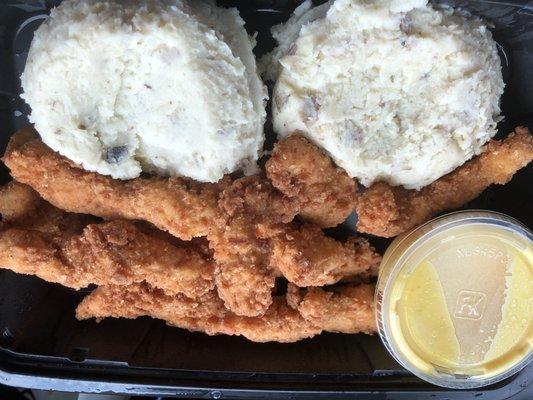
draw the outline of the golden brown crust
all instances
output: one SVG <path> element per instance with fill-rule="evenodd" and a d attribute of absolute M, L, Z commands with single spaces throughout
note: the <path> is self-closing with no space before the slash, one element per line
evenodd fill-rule
<path fill-rule="evenodd" d="M 191 299 L 181 295 L 169 296 L 159 289 L 155 289 L 144 283 L 125 286 L 103 286 L 96 289 L 81 302 L 76 311 L 77 319 L 95 318 L 99 320 L 109 317 L 136 318 L 142 316 L 148 316 L 164 320 L 170 325 L 214 335 L 218 334 L 241 335 L 254 342 L 293 342 L 314 336 L 326 330 L 333 332 L 354 333 L 362 332 L 371 333 L 375 332 L 375 323 L 373 301 L 373 285 L 345 286 L 334 293 L 315 288 L 298 294 L 293 291 L 291 304 L 281 297 L 276 297 L 264 315 L 260 317 L 252 317 L 238 316 L 227 310 L 222 301 L 213 291 L 197 299 Z"/>
<path fill-rule="evenodd" d="M 10 168 L 13 178 L 32 187 L 45 199 L 57 207 L 70 212 L 90 214 L 109 219 L 138 219 L 147 221 L 183 240 L 189 240 L 194 237 L 207 235 L 215 222 L 220 217 L 217 203 L 221 185 L 196 183 L 186 179 L 176 178 L 138 178 L 127 181 L 116 180 L 109 177 L 86 171 L 62 156 L 54 152 L 33 135 L 33 138 L 26 129 L 14 135 L 2 160 Z"/>
<path fill-rule="evenodd" d="M 276 143 L 273 153 L 266 165 L 267 176 L 275 187 L 298 204 L 299 214 L 303 220 L 313 223 L 321 227 L 333 227 L 343 222 L 354 209 L 357 201 L 357 189 L 355 181 L 349 177 L 344 170 L 336 166 L 326 154 L 303 137 L 298 135 L 293 135 L 287 139 Z"/>
<path fill-rule="evenodd" d="M 145 315 L 164 320 L 170 325 L 194 331 L 201 331 L 211 335 L 221 334 L 232 335 L 241 335 L 255 342 L 267 342 L 271 341 L 286 342 L 293 342 L 319 334 L 321 330 L 306 322 L 297 311 L 289 307 L 283 298 L 275 298 L 272 304 L 262 317 L 251 317 L 237 316 L 226 309 L 222 301 L 214 292 L 210 292 L 201 298 L 192 300 L 181 295 L 169 296 L 157 289 L 150 288 L 147 284 L 134 284 L 129 286 L 103 286 L 98 288 L 85 298 L 77 308 L 76 315 L 78 319 L 96 318 L 100 320 L 107 317 L 137 318 Z"/>
<path fill-rule="evenodd" d="M 218 293 L 228 308 L 238 315 L 251 317 L 263 315 L 272 303 L 272 292 L 275 282 L 275 276 L 269 265 L 270 241 L 257 235 L 257 226 L 260 225 L 269 230 L 293 219 L 296 211 L 291 202 L 274 189 L 260 174 L 236 180 L 223 191 L 219 203 L 221 208 L 225 214 L 224 224 L 212 232 L 208 237 L 214 252 L 214 257 L 219 267 L 216 277 Z"/>
<path fill-rule="evenodd" d="M 218 266 L 216 277 L 217 288 L 219 295 L 224 301 L 227 307 L 238 315 L 249 316 L 255 316 L 262 315 L 268 308 L 272 302 L 272 290 L 274 286 L 275 279 L 268 266 L 269 243 L 256 237 L 253 224 L 244 216 L 236 216 L 231 218 L 223 228 L 212 233 L 209 237 L 210 244 L 214 251 L 214 257 Z"/>
<path fill-rule="evenodd" d="M 0 265 L 18 273 L 35 275 L 50 282 L 54 282 L 77 289 L 93 284 L 128 284 L 145 280 L 171 294 L 182 293 L 192 297 L 197 297 L 213 289 L 215 285 L 214 278 L 215 264 L 188 247 L 181 248 L 141 232 L 132 222 L 116 221 L 86 225 L 83 216 L 65 213 L 43 202 L 43 206 L 36 211 L 34 217 L 30 215 L 20 224 L 13 223 L 3 227 L 0 231 Z M 68 229 L 61 228 L 68 221 Z"/>
<path fill-rule="evenodd" d="M 516 172 L 533 160 L 533 137 L 525 127 L 519 127 L 503 141 L 491 140 L 484 152 L 450 173 L 418 191 L 405 189 L 401 187 L 391 187 L 384 183 L 376 183 L 366 190 L 360 197 L 356 209 L 358 216 L 357 231 L 384 237 L 393 237 L 415 226 L 425 222 L 440 212 L 460 207 L 478 196 L 491 184 L 506 184 Z"/>
<path fill-rule="evenodd" d="M 374 286 L 369 284 L 354 285 L 348 284 L 328 291 L 321 288 L 300 289 L 292 285 L 289 286 L 287 297 L 288 304 L 299 311 L 304 319 L 326 331 L 345 333 L 357 333 L 362 332 L 370 334 L 376 332 L 376 325 L 374 301 Z"/>
<path fill-rule="evenodd" d="M 346 243 L 341 243 L 327 237 L 320 228 L 308 224 L 300 228 L 290 222 L 298 210 L 293 201 L 280 193 L 260 175 L 235 180 L 221 195 L 220 205 L 227 215 L 224 226 L 212 233 L 209 237 L 219 269 L 216 276 L 218 292 L 228 308 L 238 315 L 247 316 L 259 316 L 266 312 L 272 301 L 272 293 L 276 276 L 284 276 L 291 282 L 301 286 L 318 286 L 334 283 L 344 278 L 365 272 L 379 262 L 380 256 L 362 239 L 352 239 Z"/>
<path fill-rule="evenodd" d="M 219 201 L 219 205 L 225 213 L 231 217 L 241 215 L 245 215 L 249 217 L 251 222 L 268 224 L 273 225 L 281 223 L 288 223 L 293 220 L 298 211 L 298 206 L 293 199 L 287 197 L 274 188 L 272 184 L 262 175 L 258 174 L 235 180 L 223 190 Z"/>
<path fill-rule="evenodd" d="M 315 226 L 307 224 L 298 228 L 286 229 L 284 233 L 277 236 L 273 239 L 273 247 L 270 260 L 271 266 L 277 268 L 288 281 L 300 287 L 331 285 L 345 278 L 365 273 L 380 264 L 381 257 L 370 245 L 367 241 L 361 238 L 351 238 L 344 243 L 325 236 L 321 229 Z"/>
<path fill-rule="evenodd" d="M 177 316 L 184 318 L 192 317 L 197 318 L 224 317 L 228 312 L 214 290 L 209 291 L 197 298 L 191 298 L 181 294 L 169 295 L 159 288 L 155 288 L 144 282 L 127 285 L 108 285 L 100 286 L 82 300 L 76 310 L 76 318 L 81 319 L 95 318 L 99 320 L 109 317 L 120 318 L 136 318 L 144 315 L 148 315 L 152 312 Z"/>
<path fill-rule="evenodd" d="M 98 222 L 97 218 L 88 215 L 68 213 L 53 206 L 40 198 L 37 193 L 27 186 L 14 181 L 0 189 L 5 195 L 1 197 L 3 203 L 1 212 L 3 220 L 1 230 L 5 230 L 12 227 L 25 230 L 39 231 L 60 238 L 80 234 L 85 226 L 90 223 Z M 14 210 L 17 209 L 17 217 L 8 218 L 2 213 L 6 210 Z"/>
<path fill-rule="evenodd" d="M 2 221 L 12 221 L 19 220 L 35 210 L 41 203 L 41 199 L 37 193 L 33 189 L 28 186 L 15 181 L 13 181 L 0 188 L 0 214 L 2 217 Z"/>

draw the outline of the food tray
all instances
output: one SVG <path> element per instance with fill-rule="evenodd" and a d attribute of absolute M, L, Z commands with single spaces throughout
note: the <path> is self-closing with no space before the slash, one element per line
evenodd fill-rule
<path fill-rule="evenodd" d="M 450 392 L 423 382 L 406 371 L 391 358 L 377 336 L 325 334 L 293 344 L 266 343 L 258 344 L 236 337 L 219 336 L 213 337 L 168 327 L 161 321 L 144 318 L 133 320 L 108 319 L 99 324 L 92 321 L 77 322 L 74 316 L 75 307 L 89 289 L 79 292 L 32 277 L 17 275 L 10 271 L 0 270 L 0 383 L 15 386 L 66 391 L 111 392 L 205 398 L 352 398 L 365 399 L 379 393 L 377 398 L 412 399 L 416 396 L 434 399 L 471 399 L 483 395 L 482 399 L 506 399 L 528 387 L 533 375 L 532 365 L 513 377 L 483 390 Z M 533 128 L 533 80 L 529 80 L 533 66 L 533 4 L 525 1 L 480 1 L 454 2 L 494 23 L 494 36 L 500 45 L 506 89 L 503 101 L 504 120 L 500 124 L 500 135 L 507 133 L 518 123 Z M 4 151 L 9 136 L 27 123 L 28 107 L 18 98 L 21 76 L 33 32 L 57 1 L 14 1 L 0 2 L 0 154 Z M 533 228 L 533 165 L 518 173 L 507 186 L 490 188 L 467 207 L 489 209 L 508 213 Z M 250 32 L 258 32 L 256 53 L 262 54 L 274 45 L 268 31 L 272 25 L 285 20 L 298 2 L 291 0 L 237 0 L 220 2 L 239 8 Z M 10 179 L 3 165 L 0 171 L 2 183 Z M 389 241 L 374 241 L 375 246 L 383 248 Z M 273 135 L 268 131 L 267 147 L 273 143 Z"/>

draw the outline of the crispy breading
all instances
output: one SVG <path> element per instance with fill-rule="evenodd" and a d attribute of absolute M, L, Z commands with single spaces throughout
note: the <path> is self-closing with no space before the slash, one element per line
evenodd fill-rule
<path fill-rule="evenodd" d="M 66 158 L 51 150 L 30 129 L 26 128 L 13 136 L 2 161 L 10 168 L 13 178 L 32 187 L 45 199 L 57 207 L 70 212 L 90 214 L 109 219 L 138 219 L 147 221 L 183 240 L 189 240 L 194 237 L 207 235 L 220 217 L 219 209 L 217 203 L 220 191 L 224 184 L 203 184 L 180 178 L 138 178 L 127 181 L 116 180 L 109 177 L 86 171 Z"/>
<path fill-rule="evenodd" d="M 200 318 L 223 317 L 229 313 L 213 289 L 198 297 L 191 298 L 181 294 L 169 295 L 159 288 L 154 287 L 145 282 L 140 282 L 127 285 L 115 285 L 111 284 L 98 287 L 83 299 L 76 309 L 76 318 L 81 319 L 95 318 L 99 320 L 109 317 L 135 318 L 145 315 L 152 311 L 157 313 L 171 315 L 182 318 Z"/>
<path fill-rule="evenodd" d="M 266 172 L 273 185 L 285 195 L 297 202 L 299 209 L 299 214 L 303 220 L 310 222 L 322 227 L 333 227 L 343 222 L 354 209 L 357 201 L 357 185 L 344 170 L 334 165 L 329 156 L 302 136 L 292 135 L 287 139 L 276 143 L 272 154 L 266 165 Z"/>
<path fill-rule="evenodd" d="M 266 180 L 259 175 L 237 180 L 224 190 L 219 203 L 228 216 L 226 224 L 221 230 L 210 235 L 209 240 L 214 249 L 215 258 L 220 268 L 217 274 L 217 288 L 227 307 L 238 315 L 251 316 L 261 316 L 272 302 L 272 292 L 276 276 L 284 276 L 291 282 L 301 286 L 318 286 L 334 283 L 344 278 L 363 273 L 380 262 L 380 257 L 364 239 L 351 239 L 346 243 L 338 242 L 326 236 L 320 228 L 308 224 L 299 228 L 296 224 L 290 223 L 298 210 L 296 203 L 280 193 Z"/>
<path fill-rule="evenodd" d="M 376 325 L 374 299 L 374 285 L 368 284 L 355 285 L 347 284 L 339 287 L 327 290 L 320 288 L 301 289 L 293 285 L 289 285 L 287 296 L 288 304 L 299 311 L 305 320 L 317 326 L 326 331 L 345 333 L 357 333 L 362 332 L 371 334 L 377 331 Z"/>
<path fill-rule="evenodd" d="M 28 186 L 12 180 L 10 183 L 0 188 L 0 214 L 2 217 L 2 224 L 0 229 L 4 230 L 10 227 L 41 232 L 55 236 L 62 237 L 80 234 L 85 226 L 90 223 L 97 222 L 96 218 L 88 215 L 80 214 L 68 213 L 53 206 L 42 199 L 33 189 Z"/>
<path fill-rule="evenodd" d="M 252 317 L 264 315 L 272 304 L 272 290 L 280 270 L 271 259 L 273 241 L 282 242 L 282 237 L 298 228 L 291 221 L 300 209 L 300 203 L 276 190 L 269 181 L 260 175 L 238 179 L 230 184 L 226 181 L 219 185 L 199 184 L 180 179 L 140 178 L 129 181 L 120 181 L 88 172 L 47 148 L 31 131 L 21 131 L 13 138 L 4 159 L 15 177 L 35 188 L 42 196 L 66 210 L 81 211 L 106 218 L 142 219 L 182 239 L 206 235 L 217 265 L 212 275 L 225 306 L 238 315 Z M 358 270 L 365 271 L 368 253 L 361 250 L 361 259 L 346 261 L 342 256 L 351 257 L 356 245 L 351 253 L 318 230 L 309 229 L 305 238 L 318 246 L 324 245 L 333 254 L 337 248 L 343 250 L 328 262 L 310 251 L 309 277 L 302 281 L 301 259 L 294 259 L 295 266 L 287 259 L 285 269 L 298 282 L 311 285 L 334 281 L 353 274 Z M 120 234 L 111 238 L 118 250 L 111 254 L 105 253 L 97 244 L 98 235 L 90 225 L 84 232 L 75 232 L 81 238 L 78 242 L 97 247 L 75 255 L 88 264 L 108 263 L 98 268 L 110 267 L 110 261 L 135 251 L 149 254 L 147 249 L 126 249 L 127 243 L 120 243 Z M 102 274 L 99 281 L 88 275 L 84 278 L 90 283 L 105 284 L 127 284 L 143 280 L 170 293 L 175 282 L 166 278 L 157 279 L 153 273 L 128 275 L 121 268 L 113 273 L 114 281 Z M 183 253 L 192 246 L 183 246 L 147 225 L 136 227 L 136 235 L 146 235 L 159 243 L 152 248 L 179 248 Z M 57 273 L 60 282 L 72 286 L 85 284 L 79 276 Z M 74 240 L 73 234 L 61 236 L 62 243 L 54 234 L 54 250 L 64 252 L 64 244 Z M 147 260 L 128 260 L 113 265 L 133 265 L 142 261 L 148 272 Z M 210 280 L 208 285 L 198 284 L 205 292 L 214 286 Z M 32 236 L 32 241 L 39 242 L 39 252 L 47 247 Z M 42 277 L 47 272 L 29 269 L 30 273 L 40 273 Z M 23 244 L 26 238 L 12 239 Z M 50 239 L 42 231 L 40 239 Z M 149 255 L 156 259 L 164 255 Z M 179 264 L 184 260 L 174 256 Z M 138 243 L 138 239 L 132 239 L 130 243 Z M 363 250 L 363 241 L 357 245 Z M 128 224 L 114 221 L 113 224 Z"/>
<path fill-rule="evenodd" d="M 238 315 L 249 316 L 255 316 L 262 315 L 268 308 L 272 302 L 272 292 L 275 282 L 275 277 L 268 264 L 268 258 L 270 250 L 269 242 L 256 237 L 250 222 L 242 217 L 231 218 L 225 229 L 209 236 L 210 243 L 214 251 L 214 256 L 218 267 L 216 277 L 217 288 L 219 295 L 224 301 L 227 307 Z"/>
<path fill-rule="evenodd" d="M 28 186 L 15 181 L 11 181 L 6 185 L 0 188 L 0 214 L 2 217 L 2 221 L 12 221 L 20 219 L 32 212 L 41 204 L 41 198 L 35 191 Z"/>
<path fill-rule="evenodd" d="M 297 229 L 287 229 L 284 234 L 280 234 L 273 239 L 272 251 L 270 261 L 271 265 L 276 267 L 288 281 L 300 287 L 331 285 L 345 278 L 365 273 L 380 264 L 381 257 L 370 245 L 365 239 L 352 237 L 343 243 L 326 236 L 321 229 L 312 225 L 306 224 Z"/>
<path fill-rule="evenodd" d="M 219 202 L 220 206 L 229 216 L 244 215 L 249 216 L 254 223 L 268 224 L 273 226 L 280 223 L 287 223 L 291 222 L 298 211 L 298 204 L 292 199 L 284 195 L 274 188 L 272 184 L 262 175 L 258 174 L 236 180 L 226 187 L 222 193 Z"/>
<path fill-rule="evenodd" d="M 397 235 L 427 221 L 440 212 L 460 207 L 477 197 L 491 184 L 506 184 L 518 170 L 524 167 L 533 160 L 533 137 L 525 127 L 517 127 L 515 131 L 502 141 L 494 140 L 490 141 L 483 153 L 469 161 L 457 169 L 418 191 L 405 189 L 401 187 L 391 187 L 384 183 L 376 183 L 361 194 L 356 209 L 358 216 L 357 231 L 384 237 L 392 237 Z"/>
<path fill-rule="evenodd" d="M 214 251 L 214 256 L 220 268 L 217 274 L 217 288 L 227 307 L 238 315 L 251 316 L 261 316 L 272 302 L 271 293 L 275 283 L 275 276 L 285 276 L 289 281 L 301 286 L 317 286 L 334 283 L 343 278 L 363 273 L 380 261 L 380 256 L 362 239 L 352 239 L 344 244 L 327 237 L 320 228 L 308 224 L 300 228 L 290 222 L 298 210 L 296 202 L 280 193 L 260 175 L 237 179 L 223 191 L 219 204 L 227 214 L 226 224 L 221 230 L 210 235 L 209 239 Z"/>
<path fill-rule="evenodd" d="M 272 304 L 262 317 L 250 317 L 238 316 L 225 309 L 223 302 L 214 291 L 208 293 L 200 299 L 192 300 L 181 295 L 170 296 L 158 289 L 154 289 L 145 284 L 134 284 L 127 286 L 100 286 L 84 299 L 77 308 L 76 315 L 78 319 L 96 318 L 100 320 L 107 317 L 136 318 L 142 316 L 148 316 L 164 320 L 170 325 L 187 329 L 193 331 L 200 331 L 212 335 L 220 334 L 233 335 L 241 335 L 254 342 L 267 342 L 271 341 L 286 342 L 293 342 L 319 334 L 321 330 L 315 327 L 301 317 L 300 313 L 288 306 L 284 298 L 275 298 Z"/>
<path fill-rule="evenodd" d="M 314 336 L 324 331 L 351 333 L 365 332 L 370 333 L 375 332 L 375 324 L 372 285 L 344 286 L 335 293 L 316 288 L 309 290 L 291 289 L 286 300 L 283 296 L 275 297 L 271 305 L 263 316 L 257 317 L 238 316 L 225 308 L 222 300 L 212 291 L 197 299 L 191 299 L 179 294 L 171 296 L 142 282 L 126 286 L 111 285 L 98 287 L 79 304 L 76 313 L 78 319 L 95 318 L 99 321 L 108 317 L 136 318 L 142 316 L 148 316 L 164 320 L 170 325 L 194 331 L 199 331 L 209 334 L 241 335 L 254 342 L 293 342 Z M 293 302 L 288 305 L 287 300 Z"/>
<path fill-rule="evenodd" d="M 266 229 L 292 220 L 296 212 L 293 203 L 272 188 L 271 184 L 259 175 L 237 179 L 223 191 L 219 203 L 221 208 L 227 215 L 224 225 L 212 232 L 208 237 L 214 252 L 214 257 L 219 267 L 216 278 L 218 292 L 228 308 L 238 315 L 247 316 L 259 316 L 265 313 L 272 302 L 272 292 L 275 282 L 275 276 L 269 265 L 270 242 L 266 239 L 257 236 L 257 225 L 261 224 Z"/>
<path fill-rule="evenodd" d="M 77 289 L 93 284 L 128 284 L 145 280 L 171 294 L 180 293 L 193 297 L 199 296 L 213 289 L 215 285 L 214 279 L 215 267 L 214 262 L 207 260 L 191 247 L 177 247 L 165 241 L 142 232 L 130 221 L 114 221 L 84 225 L 85 220 L 84 216 L 64 212 L 44 202 L 41 206 L 19 223 L 6 224 L 0 231 L 0 265 L 18 273 L 35 275 L 43 279 Z"/>

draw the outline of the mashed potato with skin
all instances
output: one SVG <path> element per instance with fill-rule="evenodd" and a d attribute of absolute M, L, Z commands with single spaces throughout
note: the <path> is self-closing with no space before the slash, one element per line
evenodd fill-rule
<path fill-rule="evenodd" d="M 30 118 L 48 146 L 89 170 L 121 179 L 134 178 L 144 171 L 165 175 L 178 175 L 209 182 L 217 181 L 225 174 L 241 169 L 248 173 L 253 172 L 264 140 L 263 127 L 265 116 L 264 101 L 268 95 L 258 76 L 252 50 L 253 44 L 244 29 L 244 24 L 236 9 L 221 9 L 206 1 L 151 0 L 122 1 L 104 0 L 67 0 L 51 12 L 51 17 L 36 31 L 22 79 L 23 97 L 33 109 Z"/>
<path fill-rule="evenodd" d="M 278 78 L 273 95 L 273 119 L 275 131 L 283 137 L 299 131 L 328 151 L 338 165 L 366 186 L 378 181 L 419 189 L 451 171 L 482 150 L 482 146 L 495 134 L 500 111 L 499 100 L 504 88 L 496 45 L 484 24 L 477 18 L 466 18 L 448 10 L 435 10 L 423 0 L 336 0 L 325 4 L 317 14 L 307 1 L 295 13 L 295 17 L 273 31 L 281 46 L 271 54 L 267 65 L 272 78 Z"/>

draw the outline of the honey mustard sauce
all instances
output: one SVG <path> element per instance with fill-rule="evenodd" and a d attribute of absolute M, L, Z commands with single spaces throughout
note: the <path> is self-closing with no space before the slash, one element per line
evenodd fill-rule
<path fill-rule="evenodd" d="M 384 342 L 396 359 L 414 373 L 431 382 L 450 387 L 476 387 L 495 382 L 522 368 L 531 359 L 533 342 L 533 246 L 530 232 L 516 221 L 500 214 L 485 212 L 461 212 L 442 217 L 396 239 L 384 255 L 377 291 L 378 325 Z"/>

